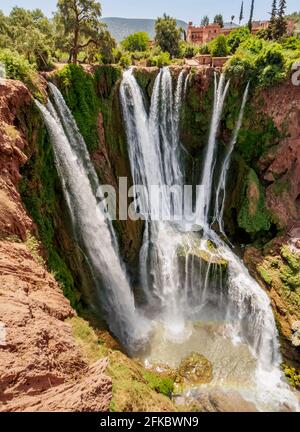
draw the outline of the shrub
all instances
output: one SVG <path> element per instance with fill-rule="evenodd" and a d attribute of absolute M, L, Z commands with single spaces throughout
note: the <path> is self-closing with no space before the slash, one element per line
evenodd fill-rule
<path fill-rule="evenodd" d="M 300 51 L 284 49 L 282 45 L 276 42 L 266 41 L 254 37 L 250 37 L 245 41 L 239 47 L 228 63 L 226 68 L 227 74 L 234 76 L 238 79 L 247 81 L 251 80 L 254 84 L 263 87 L 273 86 L 281 82 L 286 77 L 291 66 L 300 56 Z"/>
<path fill-rule="evenodd" d="M 170 54 L 166 52 L 162 52 L 161 54 L 154 56 L 150 57 L 147 62 L 147 65 L 150 66 L 162 67 L 167 66 L 171 64 L 171 61 Z"/>
<path fill-rule="evenodd" d="M 247 27 L 243 27 L 236 30 L 230 33 L 227 39 L 227 43 L 229 48 L 229 52 L 233 54 L 237 50 L 241 43 L 247 40 L 250 36 L 250 32 L 248 28 Z"/>
<path fill-rule="evenodd" d="M 212 56 L 219 57 L 224 57 L 228 55 L 229 51 L 226 38 L 224 35 L 221 35 L 219 36 L 209 43 L 209 51 Z"/>
<path fill-rule="evenodd" d="M 183 42 L 180 47 L 180 57 L 183 58 L 192 58 L 200 52 L 199 47 L 196 45 L 191 43 L 187 43 Z"/>
<path fill-rule="evenodd" d="M 119 63 L 123 68 L 127 68 L 131 66 L 132 64 L 132 55 L 131 57 L 130 53 L 126 52 L 121 57 Z"/>
<path fill-rule="evenodd" d="M 115 63 L 119 63 L 123 54 L 122 50 L 119 48 L 113 48 L 112 52 L 114 59 Z"/>
<path fill-rule="evenodd" d="M 282 43 L 283 48 L 289 50 L 300 50 L 300 39 L 295 37 L 291 37 L 284 39 Z"/>
<path fill-rule="evenodd" d="M 34 94 L 38 89 L 38 84 L 39 78 L 34 66 L 29 63 L 24 57 L 15 51 L 11 51 L 8 49 L 0 49 L 0 62 L 4 64 L 7 78 L 22 81 Z"/>
<path fill-rule="evenodd" d="M 149 45 L 149 37 L 147 33 L 145 32 L 138 32 L 130 35 L 121 42 L 121 44 L 124 48 L 126 50 L 130 52 L 140 51 L 141 52 L 146 51 Z"/>
<path fill-rule="evenodd" d="M 207 44 L 205 44 L 201 46 L 199 51 L 201 55 L 202 54 L 205 55 L 210 53 L 209 50 L 209 48 Z"/>

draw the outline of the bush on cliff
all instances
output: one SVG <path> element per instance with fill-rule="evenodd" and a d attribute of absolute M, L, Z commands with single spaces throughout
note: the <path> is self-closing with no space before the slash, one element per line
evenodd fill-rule
<path fill-rule="evenodd" d="M 226 69 L 227 74 L 234 77 L 239 80 L 250 81 L 256 86 L 265 87 L 275 86 L 287 77 L 292 65 L 300 56 L 300 51 L 288 48 L 296 45 L 287 43 L 285 46 L 276 42 L 266 41 L 252 36 L 243 42 L 227 64 Z"/>
<path fill-rule="evenodd" d="M 12 51 L 8 49 L 0 49 L 0 62 L 4 65 L 6 76 L 6 78 L 11 79 L 20 80 L 34 93 L 37 91 L 39 78 L 37 73 L 35 67 L 26 60 L 24 56 L 15 51 Z"/>

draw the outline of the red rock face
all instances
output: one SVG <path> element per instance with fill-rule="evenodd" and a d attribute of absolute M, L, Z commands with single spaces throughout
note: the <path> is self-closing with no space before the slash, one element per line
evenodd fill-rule
<path fill-rule="evenodd" d="M 0 238 L 9 235 L 18 235 L 23 241 L 26 237 L 26 231 L 32 231 L 33 224 L 26 214 L 21 203 L 21 199 L 16 187 L 20 178 L 19 167 L 27 161 L 26 155 L 24 154 L 27 144 L 18 130 L 14 127 L 14 123 L 18 110 L 22 107 L 27 108 L 31 101 L 31 97 L 27 89 L 22 83 L 6 79 L 5 84 L 0 84 Z"/>
<path fill-rule="evenodd" d="M 279 221 L 282 227 L 286 227 L 300 219 L 300 88 L 292 85 L 293 84 L 288 82 L 283 85 L 264 92 L 263 97 L 265 101 L 265 106 L 264 111 L 273 119 L 276 126 L 286 137 L 280 142 L 279 146 L 275 151 L 271 150 L 270 154 L 263 159 L 268 159 L 269 164 L 264 174 L 265 180 L 272 182 L 266 191 L 266 203 L 268 208 L 277 215 Z"/>
<path fill-rule="evenodd" d="M 22 131 L 14 127 L 17 122 L 19 109 L 26 110 L 31 102 L 31 97 L 25 86 L 18 82 L 7 80 L 4 85 L 0 85 L 0 321 L 2 332 L 0 342 L 0 411 L 108 411 L 111 394 L 111 379 L 104 374 L 108 362 L 104 359 L 89 367 L 83 358 L 72 334 L 71 327 L 65 320 L 75 314 L 56 281 L 36 255 L 36 251 L 31 252 L 26 244 L 26 233 L 33 230 L 34 225 L 23 207 L 17 188 L 20 178 L 19 169 L 27 160 L 24 152 L 30 144 L 25 141 Z M 3 328 L 6 336 L 3 341 Z M 20 237 L 18 243 L 15 236 Z"/>

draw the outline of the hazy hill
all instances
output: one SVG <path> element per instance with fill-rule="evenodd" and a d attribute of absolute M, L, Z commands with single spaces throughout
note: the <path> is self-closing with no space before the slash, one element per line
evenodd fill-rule
<path fill-rule="evenodd" d="M 101 20 L 106 23 L 110 32 L 113 36 L 118 42 L 122 40 L 130 34 L 138 32 L 144 31 L 148 33 L 151 39 L 154 38 L 154 34 L 155 20 L 153 19 L 138 19 L 116 18 L 108 17 Z M 178 20 L 177 22 L 179 27 L 187 29 L 187 23 L 183 21 Z"/>

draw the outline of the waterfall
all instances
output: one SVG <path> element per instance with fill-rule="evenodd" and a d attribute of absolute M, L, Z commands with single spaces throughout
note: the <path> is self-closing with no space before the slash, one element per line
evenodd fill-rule
<path fill-rule="evenodd" d="M 199 213 L 197 220 L 203 229 L 195 233 L 188 230 L 184 220 L 179 221 L 153 220 L 146 218 L 143 244 L 140 255 L 141 282 L 150 312 L 146 308 L 145 313 L 150 313 L 152 319 L 162 323 L 164 330 L 163 340 L 174 340 L 178 345 L 189 338 L 192 322 L 215 322 L 225 328 L 224 337 L 228 337 L 234 345 L 244 344 L 248 346 L 257 363 L 253 384 L 255 388 L 255 401 L 265 408 L 268 401 L 276 409 L 285 402 L 297 410 L 297 404 L 287 385 L 283 383 L 280 369 L 281 357 L 279 351 L 278 336 L 269 298 L 254 279 L 250 275 L 243 263 L 232 251 L 228 245 L 209 227 L 209 215 L 211 210 L 212 190 L 215 174 L 217 135 L 229 83 L 222 74 L 218 82 L 216 74 L 213 110 L 209 137 L 202 172 L 202 181 L 206 194 L 197 198 L 196 208 Z M 154 84 L 149 113 L 147 112 L 141 90 L 131 70 L 125 72 L 121 83 L 120 94 L 128 145 L 129 156 L 134 183 L 145 185 L 149 194 L 150 185 L 183 185 L 183 168 L 180 162 L 182 158 L 179 131 L 181 106 L 187 81 L 182 70 L 177 80 L 177 85 L 174 91 L 169 68 L 163 68 L 159 72 Z M 248 85 L 244 94 L 241 110 L 228 153 L 224 162 L 219 197 L 225 186 L 230 160 L 240 127 L 249 87 Z M 180 211 L 180 203 L 174 199 L 172 209 L 173 214 Z M 162 196 L 165 202 L 169 201 L 169 196 Z M 155 200 L 151 204 L 155 206 L 159 203 Z"/>
<path fill-rule="evenodd" d="M 50 84 L 53 104 L 49 101 L 46 108 L 38 102 L 36 103 L 41 112 L 50 136 L 54 151 L 56 165 L 62 185 L 65 198 L 68 205 L 77 241 L 85 256 L 91 271 L 98 300 L 111 330 L 130 352 L 134 352 L 144 345 L 149 329 L 149 324 L 145 319 L 140 317 L 136 309 L 133 295 L 120 261 L 109 224 L 98 199 L 101 188 L 89 156 L 85 143 L 67 106 L 60 92 L 54 85 Z"/>
<path fill-rule="evenodd" d="M 148 193 L 151 185 L 165 186 L 182 185 L 183 177 L 180 165 L 180 148 L 178 136 L 181 104 L 184 87 L 185 70 L 180 73 L 174 97 L 172 79 L 169 68 L 162 68 L 155 80 L 151 102 L 150 113 L 146 112 L 141 90 L 133 74 L 133 70 L 129 70 L 124 73 L 120 91 L 120 95 L 129 146 L 129 156 L 134 183 L 147 186 Z M 146 218 L 143 244 L 140 254 L 141 279 L 145 297 L 149 305 L 160 310 L 160 317 L 168 328 L 169 334 L 180 332 L 184 327 L 184 313 L 180 293 L 180 281 L 177 257 L 177 249 L 181 239 L 171 222 L 160 220 L 153 220 Z M 180 214 L 182 205 L 176 193 L 170 197 L 164 188 L 160 200 L 151 199 L 151 216 L 161 214 L 166 217 L 170 211 L 170 207 L 166 204 L 171 203 L 171 217 Z"/>
<path fill-rule="evenodd" d="M 226 198 L 226 187 L 228 171 L 230 166 L 231 158 L 238 136 L 242 123 L 246 104 L 248 96 L 249 88 L 250 83 L 248 83 L 245 89 L 243 97 L 239 115 L 238 120 L 234 129 L 232 138 L 223 164 L 221 173 L 219 181 L 216 192 L 215 206 L 214 213 L 214 220 L 218 223 L 220 231 L 225 238 L 226 236 L 224 229 L 224 225 L 223 218 L 224 211 Z"/>
<path fill-rule="evenodd" d="M 203 202 L 200 208 L 200 212 L 199 217 L 201 224 L 206 225 L 208 224 L 209 215 L 212 191 L 212 185 L 213 179 L 216 148 L 218 128 L 221 120 L 222 112 L 229 85 L 229 80 L 226 84 L 225 74 L 221 74 L 218 84 L 216 74 L 215 72 L 214 81 L 215 84 L 213 110 L 208 143 L 202 174 L 201 184 L 203 188 L 204 197 Z"/>

